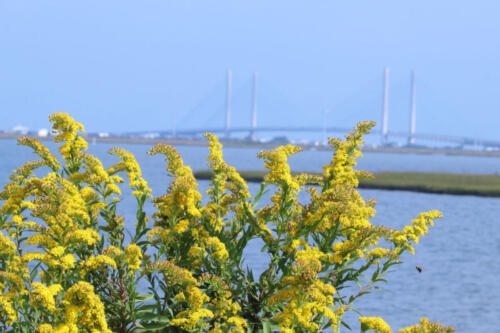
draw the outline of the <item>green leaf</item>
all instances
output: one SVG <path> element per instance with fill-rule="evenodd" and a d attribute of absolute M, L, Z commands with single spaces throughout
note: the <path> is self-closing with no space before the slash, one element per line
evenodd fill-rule
<path fill-rule="evenodd" d="M 152 294 L 137 294 L 136 296 L 136 300 L 140 302 L 143 302 L 148 300 L 152 298 L 153 298 L 154 295 Z"/>
<path fill-rule="evenodd" d="M 263 328 L 263 333 L 270 333 L 272 332 L 272 328 L 271 323 L 267 320 L 263 320 L 261 321 Z"/>
<path fill-rule="evenodd" d="M 157 309 L 159 309 L 159 305 L 157 304 L 145 304 L 147 305 L 142 305 L 136 308 L 136 312 L 152 312 Z"/>
<path fill-rule="evenodd" d="M 159 330 L 167 327 L 168 325 L 169 327 L 169 323 L 162 323 L 148 324 L 144 324 L 140 323 L 142 327 L 135 330 L 133 331 L 136 332 L 150 332 L 153 330 Z"/>
<path fill-rule="evenodd" d="M 342 320 L 341 323 L 341 325 L 349 329 L 349 330 L 353 330 L 352 329 L 346 322 Z"/>
<path fill-rule="evenodd" d="M 264 194 L 268 191 L 265 191 L 266 185 L 263 183 L 262 182 L 259 191 L 254 198 L 253 205 L 252 203 L 252 208 L 256 208 L 255 207 L 258 203 L 263 194 Z"/>
<path fill-rule="evenodd" d="M 145 321 L 156 323 L 169 323 L 171 319 L 171 317 L 163 314 L 158 314 L 150 312 L 145 312 L 143 313 L 141 312 L 137 314 L 137 318 L 141 320 L 141 324 L 145 326 L 142 322 Z"/>

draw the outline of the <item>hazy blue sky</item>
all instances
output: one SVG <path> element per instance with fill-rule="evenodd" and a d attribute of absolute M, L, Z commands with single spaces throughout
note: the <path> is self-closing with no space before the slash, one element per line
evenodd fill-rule
<path fill-rule="evenodd" d="M 496 0 L 459 1 L 455 0 L 303 1 L 282 0 L 118 1 L 42 1 L 0 0 L 0 111 L 2 116 L 1 129 L 21 124 L 34 128 L 48 127 L 48 114 L 58 111 L 68 112 L 83 123 L 89 131 L 106 131 L 170 129 L 177 113 L 178 128 L 221 125 L 224 121 L 224 82 L 227 68 L 232 68 L 234 76 L 234 123 L 241 125 L 250 123 L 250 80 L 253 71 L 259 71 L 259 124 L 269 125 L 278 123 L 294 125 L 321 123 L 323 109 L 329 108 L 328 125 L 352 126 L 357 120 L 381 118 L 382 74 L 385 65 L 391 68 L 390 113 L 390 130 L 407 130 L 409 120 L 410 70 L 417 71 L 417 132 L 459 134 L 500 140 L 500 2 Z"/>

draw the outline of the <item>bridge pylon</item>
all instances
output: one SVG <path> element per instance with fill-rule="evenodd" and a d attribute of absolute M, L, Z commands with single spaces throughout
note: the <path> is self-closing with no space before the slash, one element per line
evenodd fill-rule
<path fill-rule="evenodd" d="M 231 118 L 231 96 L 232 76 L 232 71 L 229 69 L 227 72 L 227 77 L 226 98 L 226 103 L 225 124 L 225 134 L 226 138 L 230 138 Z"/>
<path fill-rule="evenodd" d="M 385 146 L 388 142 L 388 117 L 389 107 L 388 103 L 389 93 L 389 69 L 387 66 L 384 71 L 384 79 L 383 102 L 382 122 L 381 139 L 381 144 Z"/>
<path fill-rule="evenodd" d="M 411 73 L 411 97 L 410 130 L 410 134 L 408 138 L 408 145 L 414 145 L 415 143 L 416 121 L 416 77 L 414 69 Z"/>
<path fill-rule="evenodd" d="M 258 73 L 254 72 L 253 78 L 252 99 L 252 107 L 251 124 L 251 128 L 250 135 L 249 136 L 251 141 L 256 141 L 256 138 L 255 131 L 257 127 L 257 83 Z"/>

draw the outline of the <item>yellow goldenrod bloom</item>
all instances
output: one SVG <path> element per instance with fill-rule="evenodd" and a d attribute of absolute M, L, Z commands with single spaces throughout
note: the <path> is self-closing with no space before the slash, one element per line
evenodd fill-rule
<path fill-rule="evenodd" d="M 87 142 L 82 137 L 78 136 L 78 131 L 84 132 L 84 126 L 76 121 L 66 113 L 62 113 L 58 112 L 50 116 L 49 121 L 53 122 L 52 131 L 56 136 L 53 142 L 66 142 L 60 146 L 59 150 L 64 159 L 68 161 L 74 158 L 79 158 L 83 151 L 87 151 Z"/>
<path fill-rule="evenodd" d="M 368 330 L 372 330 L 376 333 L 392 333 L 392 331 L 390 327 L 382 318 L 378 317 L 360 317 L 359 320 L 360 321 L 362 326 L 361 325 L 362 332 L 364 332 Z"/>
<path fill-rule="evenodd" d="M 43 284 L 34 282 L 31 286 L 34 288 L 31 292 L 32 301 L 37 302 L 44 308 L 48 311 L 52 313 L 56 311 L 56 307 L 55 303 L 54 296 L 62 290 L 62 286 L 59 284 L 55 284 L 48 287 Z"/>
<path fill-rule="evenodd" d="M 398 333 L 448 333 L 455 332 L 455 327 L 451 326 L 442 326 L 439 322 L 433 323 L 428 320 L 428 318 L 424 318 L 419 319 L 420 325 L 416 325 L 405 328 L 398 330 Z"/>
<path fill-rule="evenodd" d="M 127 245 L 124 251 L 125 255 L 125 260 L 127 263 L 129 268 L 132 272 L 140 270 L 141 259 L 143 256 L 142 252 L 140 247 L 135 244 L 131 244 Z"/>
<path fill-rule="evenodd" d="M 104 307 L 98 296 L 94 292 L 94 287 L 90 284 L 84 281 L 80 281 L 67 290 L 64 296 L 65 316 L 66 325 L 74 325 L 80 328 L 92 331 L 97 331 L 105 333 L 111 333 L 106 322 Z"/>

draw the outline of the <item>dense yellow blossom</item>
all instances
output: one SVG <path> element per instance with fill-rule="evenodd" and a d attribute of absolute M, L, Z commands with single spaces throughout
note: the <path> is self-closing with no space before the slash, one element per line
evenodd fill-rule
<path fill-rule="evenodd" d="M 3 295 L 0 295 L 0 321 L 1 319 L 6 318 L 5 322 L 7 325 L 11 325 L 12 323 L 18 319 L 17 313 L 15 309 L 13 308 L 13 304 L 11 300 Z"/>
<path fill-rule="evenodd" d="M 227 258 L 228 258 L 229 255 L 226 249 L 226 246 L 216 237 L 209 237 L 206 241 L 206 245 L 214 251 L 212 255 L 219 260 L 223 260 Z"/>
<path fill-rule="evenodd" d="M 263 151 L 258 154 L 258 158 L 263 158 L 265 162 L 264 166 L 269 169 L 269 173 L 265 177 L 264 181 L 271 184 L 276 184 L 288 187 L 289 190 L 294 194 L 300 190 L 300 185 L 296 178 L 292 176 L 289 166 L 287 162 L 289 156 L 302 151 L 300 147 L 291 145 L 287 145 L 276 148 L 275 150 Z"/>
<path fill-rule="evenodd" d="M 143 256 L 142 252 L 140 247 L 135 244 L 130 244 L 126 246 L 124 251 L 125 255 L 125 259 L 127 263 L 129 268 L 131 271 L 135 271 L 140 270 L 141 259 Z"/>
<path fill-rule="evenodd" d="M 133 190 L 133 195 L 137 197 L 144 195 L 150 197 L 151 190 L 148 186 L 147 182 L 142 178 L 142 173 L 140 167 L 135 158 L 133 154 L 130 153 L 124 149 L 116 147 L 110 150 L 110 154 L 115 155 L 123 161 L 112 168 L 117 171 L 126 171 L 129 181 L 129 185 Z"/>
<path fill-rule="evenodd" d="M 233 297 L 232 293 L 228 290 L 227 284 L 219 277 L 212 275 L 204 275 L 202 278 L 202 282 L 214 287 L 216 291 L 216 296 L 211 299 L 211 304 L 214 314 L 215 322 L 212 329 L 208 332 L 238 332 L 242 333 L 246 331 L 245 328 L 248 326 L 244 318 L 240 317 L 241 308 L 239 304 L 233 301 L 232 297 Z"/>
<path fill-rule="evenodd" d="M 187 287 L 185 292 L 186 296 L 186 300 L 189 306 L 189 309 L 178 313 L 175 319 L 170 322 L 170 326 L 176 326 L 182 328 L 186 330 L 192 330 L 196 328 L 203 328 L 209 325 L 204 321 L 207 319 L 213 318 L 213 314 L 212 311 L 202 307 L 205 303 L 209 301 L 209 298 L 196 287 L 191 285 Z"/>
<path fill-rule="evenodd" d="M 103 252 L 105 256 L 106 255 L 112 257 L 117 256 L 122 254 L 122 251 L 118 248 L 114 246 L 107 246 L 109 247 L 105 248 Z"/>
<path fill-rule="evenodd" d="M 96 244 L 100 239 L 100 237 L 96 230 L 89 228 L 87 228 L 85 229 L 76 230 L 67 234 L 65 238 L 65 243 L 67 244 L 69 243 L 84 244 L 87 246 L 95 246 Z"/>
<path fill-rule="evenodd" d="M 455 332 L 455 327 L 449 326 L 442 326 L 439 322 L 433 323 L 428 320 L 428 318 L 420 318 L 420 326 L 419 324 L 402 329 L 398 330 L 398 333 L 448 333 Z"/>
<path fill-rule="evenodd" d="M 64 254 L 66 250 L 63 246 L 57 246 L 47 251 L 47 253 L 42 255 L 35 253 L 27 254 L 26 256 L 28 260 L 40 260 L 44 263 L 50 268 L 59 268 L 63 270 L 71 269 L 75 267 L 76 258 L 72 253 Z"/>
<path fill-rule="evenodd" d="M 234 167 L 228 165 L 223 159 L 222 146 L 216 136 L 211 133 L 205 133 L 205 137 L 209 140 L 209 151 L 210 153 L 207 159 L 208 165 L 210 168 L 214 170 L 214 178 L 212 182 L 212 188 L 208 190 L 207 194 L 211 194 L 217 191 L 221 196 L 227 189 L 233 193 L 234 197 L 227 197 L 231 201 L 238 198 L 250 198 L 250 194 L 248 191 L 248 186 Z"/>
<path fill-rule="evenodd" d="M 48 287 L 40 283 L 33 283 L 32 286 L 34 289 L 30 292 L 32 293 L 31 297 L 34 302 L 39 302 L 41 306 L 50 312 L 56 312 L 56 307 L 54 299 L 54 296 L 62 290 L 62 286 L 59 284 L 55 284 Z"/>
<path fill-rule="evenodd" d="M 14 243 L 8 238 L 10 237 L 5 236 L 0 233 L 0 257 L 7 257 L 12 255 L 15 253 L 16 247 Z"/>
<path fill-rule="evenodd" d="M 82 277 L 84 277 L 86 273 L 95 270 L 103 269 L 107 266 L 112 267 L 110 268 L 116 269 L 117 267 L 116 263 L 114 259 L 106 255 L 99 255 L 95 256 L 92 256 L 83 262 L 81 262 L 82 268 L 81 272 L 80 273 Z"/>
<path fill-rule="evenodd" d="M 49 121 L 53 122 L 52 131 L 56 136 L 53 142 L 66 142 L 60 146 L 59 150 L 61 154 L 67 161 L 76 157 L 80 158 L 81 153 L 87 149 L 87 143 L 83 138 L 77 135 L 79 131 L 84 132 L 84 128 L 83 125 L 77 122 L 66 113 L 62 113 L 58 112 L 50 116 Z"/>
<path fill-rule="evenodd" d="M 110 176 L 104 168 L 100 160 L 94 156 L 89 154 L 84 153 L 86 154 L 82 154 L 82 158 L 83 162 L 82 167 L 87 170 L 82 176 L 86 183 L 93 185 L 97 185 L 103 183 L 110 183 Z"/>
<path fill-rule="evenodd" d="M 282 303 L 286 304 L 284 310 L 273 318 L 278 322 L 282 330 L 293 329 L 297 330 L 304 329 L 307 331 L 317 331 L 321 328 L 313 319 L 319 314 L 321 314 L 335 323 L 338 315 L 330 308 L 334 305 L 333 296 L 336 292 L 334 287 L 321 281 L 316 275 L 322 270 L 321 260 L 325 255 L 316 248 L 311 248 L 307 247 L 305 250 L 297 251 L 297 259 L 292 271 L 292 276 L 283 277 L 281 281 L 285 287 L 269 298 L 269 304 L 277 304 Z"/>
<path fill-rule="evenodd" d="M 159 210 L 159 214 L 167 217 L 176 214 L 184 213 L 194 217 L 201 217 L 201 214 L 197 206 L 201 200 L 201 195 L 197 190 L 198 186 L 190 168 L 184 165 L 180 155 L 174 147 L 163 144 L 158 144 L 148 152 L 150 155 L 163 154 L 168 162 L 167 170 L 171 176 L 175 177 L 166 194 L 154 200 Z"/>
<path fill-rule="evenodd" d="M 361 327 L 362 332 L 369 331 L 367 330 L 372 330 L 376 333 L 392 333 L 392 331 L 390 327 L 382 318 L 378 317 L 360 317 L 359 320 L 360 321 L 362 326 Z"/>
<path fill-rule="evenodd" d="M 60 165 L 58 161 L 55 156 L 53 156 L 48 148 L 40 142 L 34 138 L 24 137 L 18 139 L 18 144 L 26 146 L 31 147 L 34 151 L 46 164 L 49 167 L 54 171 L 60 170 Z"/>
<path fill-rule="evenodd" d="M 390 239 L 398 249 L 401 252 L 407 249 L 414 255 L 414 249 L 410 242 L 418 243 L 420 236 L 424 235 L 428 233 L 428 226 L 434 226 L 434 220 L 442 217 L 442 213 L 438 211 L 430 211 L 425 213 L 421 213 L 417 218 L 413 220 L 409 226 L 405 226 L 402 231 L 394 232 Z"/>
<path fill-rule="evenodd" d="M 108 328 L 105 316 L 105 310 L 103 305 L 98 296 L 94 292 L 94 287 L 90 284 L 86 282 L 80 281 L 67 290 L 64 296 L 65 318 L 66 325 L 74 325 L 88 330 L 101 332 L 104 333 L 112 333 Z"/>
<path fill-rule="evenodd" d="M 178 234 L 182 233 L 186 231 L 189 225 L 189 221 L 185 219 L 182 219 L 184 220 L 180 220 L 175 226 L 174 225 L 173 232 Z"/>
<path fill-rule="evenodd" d="M 183 286 L 193 285 L 197 284 L 197 281 L 189 270 L 182 268 L 176 265 L 173 262 L 166 260 L 157 263 L 151 267 L 150 266 L 150 271 L 158 270 L 163 276 L 163 280 L 167 282 L 170 285 L 174 286 L 178 285 Z"/>

